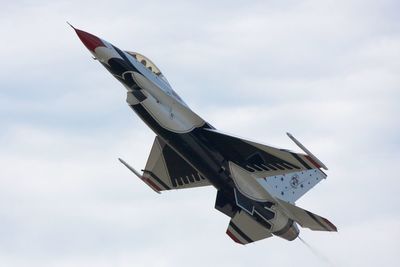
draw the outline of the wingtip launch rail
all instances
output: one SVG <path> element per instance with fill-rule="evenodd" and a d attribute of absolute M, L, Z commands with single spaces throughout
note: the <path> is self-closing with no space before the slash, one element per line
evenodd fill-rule
<path fill-rule="evenodd" d="M 120 158 L 117 159 L 132 172 L 139 178 L 144 182 L 152 189 L 159 194 L 161 194 L 161 192 L 153 185 L 144 177 L 136 170 L 122 159 Z"/>
<path fill-rule="evenodd" d="M 323 163 L 313 154 L 301 143 L 291 134 L 288 131 L 287 133 L 288 137 L 301 149 L 316 163 L 323 168 L 323 169 L 328 170 L 328 169 L 324 163 Z"/>

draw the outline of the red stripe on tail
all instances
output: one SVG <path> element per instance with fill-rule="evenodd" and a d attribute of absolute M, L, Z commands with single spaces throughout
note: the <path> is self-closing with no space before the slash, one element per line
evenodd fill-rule
<path fill-rule="evenodd" d="M 229 231 L 229 228 L 226 232 L 227 235 L 235 242 L 243 245 L 243 244 L 233 233 Z"/>

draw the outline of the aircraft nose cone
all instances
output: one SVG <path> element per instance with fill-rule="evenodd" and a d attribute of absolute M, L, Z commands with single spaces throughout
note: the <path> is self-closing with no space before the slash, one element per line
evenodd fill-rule
<path fill-rule="evenodd" d="M 90 50 L 94 52 L 95 52 L 95 49 L 100 46 L 105 46 L 101 39 L 96 36 L 81 30 L 77 29 L 74 28 L 78 36 L 84 45 Z"/>

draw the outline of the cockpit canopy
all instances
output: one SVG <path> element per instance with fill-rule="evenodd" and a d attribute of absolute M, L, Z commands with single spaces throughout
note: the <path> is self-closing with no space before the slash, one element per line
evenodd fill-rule
<path fill-rule="evenodd" d="M 136 52 L 126 51 L 129 54 L 134 57 L 137 61 L 141 63 L 148 69 L 154 73 L 155 75 L 160 76 L 161 74 L 161 72 L 152 61 L 143 55 L 140 54 Z"/>
<path fill-rule="evenodd" d="M 149 59 L 143 55 L 137 52 L 125 51 L 127 53 L 133 57 L 133 58 L 139 62 L 146 68 L 152 72 L 159 78 L 167 84 L 169 88 L 170 93 L 183 104 L 186 105 L 186 104 L 176 93 L 172 88 L 167 80 L 155 64 Z"/>
<path fill-rule="evenodd" d="M 153 72 L 153 73 L 164 81 L 169 85 L 169 83 L 167 79 L 164 76 L 156 65 L 149 59 L 143 55 L 139 53 L 135 52 L 127 51 L 126 52 L 133 57 L 139 62 L 143 65 L 149 70 Z"/>

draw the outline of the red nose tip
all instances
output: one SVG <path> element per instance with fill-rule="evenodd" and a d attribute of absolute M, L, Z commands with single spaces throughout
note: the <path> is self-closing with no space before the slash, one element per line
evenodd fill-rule
<path fill-rule="evenodd" d="M 105 47 L 105 46 L 101 39 L 96 36 L 81 30 L 77 29 L 74 28 L 78 36 L 85 46 L 90 50 L 94 52 L 97 47 L 101 46 Z"/>

